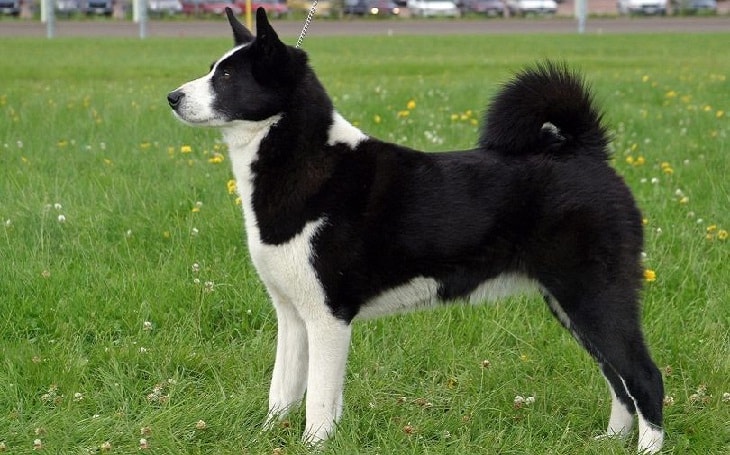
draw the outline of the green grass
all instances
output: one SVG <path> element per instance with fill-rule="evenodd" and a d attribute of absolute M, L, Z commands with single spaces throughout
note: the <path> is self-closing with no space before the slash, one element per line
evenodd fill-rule
<path fill-rule="evenodd" d="M 305 423 L 302 410 L 294 413 L 286 426 L 261 434 L 275 345 L 275 316 L 246 253 L 240 208 L 226 188 L 230 175 L 227 159 L 218 164 L 219 134 L 182 126 L 169 115 L 165 93 L 206 71 L 209 63 L 230 47 L 225 27 L 220 40 L 158 39 L 144 41 L 107 39 L 4 39 L 0 88 L 0 438 L 9 453 L 31 453 L 38 438 L 48 453 L 89 453 L 109 442 L 113 453 L 136 453 L 144 436 L 155 453 L 306 453 L 298 439 Z M 614 134 L 615 165 L 633 189 L 646 218 L 646 264 L 658 278 L 645 286 L 644 307 L 645 333 L 674 403 L 666 407 L 666 454 L 721 454 L 730 452 L 730 403 L 721 397 L 730 391 L 730 239 L 722 240 L 730 229 L 730 139 L 730 56 L 726 34 L 632 36 L 496 36 L 306 39 L 312 62 L 342 114 L 375 136 L 431 151 L 470 147 L 476 140 L 476 121 L 497 84 L 523 65 L 545 57 L 562 59 L 583 70 L 592 83 Z M 633 454 L 636 436 L 629 441 L 593 441 L 606 425 L 610 400 L 605 383 L 594 364 L 537 299 L 516 298 L 488 306 L 460 307 L 357 324 L 348 371 L 344 420 L 323 453 L 344 454 L 477 453 L 494 454 Z M 535 396 L 534 404 L 515 410 L 515 395 Z"/>

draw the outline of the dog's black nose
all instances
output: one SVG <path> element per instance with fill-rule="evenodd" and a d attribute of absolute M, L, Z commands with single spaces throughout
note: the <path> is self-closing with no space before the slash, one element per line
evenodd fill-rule
<path fill-rule="evenodd" d="M 167 97 L 168 102 L 170 106 L 172 109 L 176 109 L 179 105 L 181 100 L 184 96 L 184 93 L 178 90 L 172 92 L 170 92 Z"/>

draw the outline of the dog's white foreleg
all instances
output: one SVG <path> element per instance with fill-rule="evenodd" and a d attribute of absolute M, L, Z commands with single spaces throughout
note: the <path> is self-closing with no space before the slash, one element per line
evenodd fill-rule
<path fill-rule="evenodd" d="M 309 344 L 309 366 L 306 403 L 306 428 L 303 439 L 310 444 L 316 444 L 326 439 L 334 432 L 335 426 L 342 413 L 342 399 L 345 373 L 351 335 L 351 325 L 328 314 L 322 314 L 314 320 L 307 320 L 307 333 Z"/>
<path fill-rule="evenodd" d="M 270 290 L 277 316 L 277 346 L 276 355 L 269 395 L 269 408 L 265 429 L 270 429 L 277 420 L 282 418 L 295 406 L 300 402 L 305 393 L 308 363 L 308 344 L 306 329 L 304 322 L 292 304 L 280 298 Z"/>

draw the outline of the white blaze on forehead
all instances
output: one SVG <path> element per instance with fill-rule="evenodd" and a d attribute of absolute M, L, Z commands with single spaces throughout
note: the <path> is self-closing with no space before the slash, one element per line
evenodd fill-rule
<path fill-rule="evenodd" d="M 247 44 L 240 45 L 233 48 L 227 52 L 214 63 L 209 74 L 210 75 L 215 72 L 216 69 L 220 63 L 233 55 L 238 51 L 250 45 L 250 43 L 245 43 Z"/>

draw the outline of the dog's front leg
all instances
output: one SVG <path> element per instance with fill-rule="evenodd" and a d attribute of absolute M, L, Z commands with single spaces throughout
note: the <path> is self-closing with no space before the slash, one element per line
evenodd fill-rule
<path fill-rule="evenodd" d="M 305 324 L 295 308 L 291 303 L 280 298 L 275 293 L 270 291 L 277 315 L 277 346 L 276 355 L 269 395 L 269 410 L 264 429 L 270 429 L 276 421 L 282 418 L 301 401 L 305 393 L 308 363 L 308 343 Z"/>
<path fill-rule="evenodd" d="M 309 365 L 306 404 L 306 429 L 303 439 L 311 444 L 316 444 L 328 438 L 333 432 L 342 412 L 343 390 L 346 365 L 351 335 L 351 325 L 334 317 L 330 314 L 323 314 L 314 320 L 306 322 L 309 348 Z"/>

